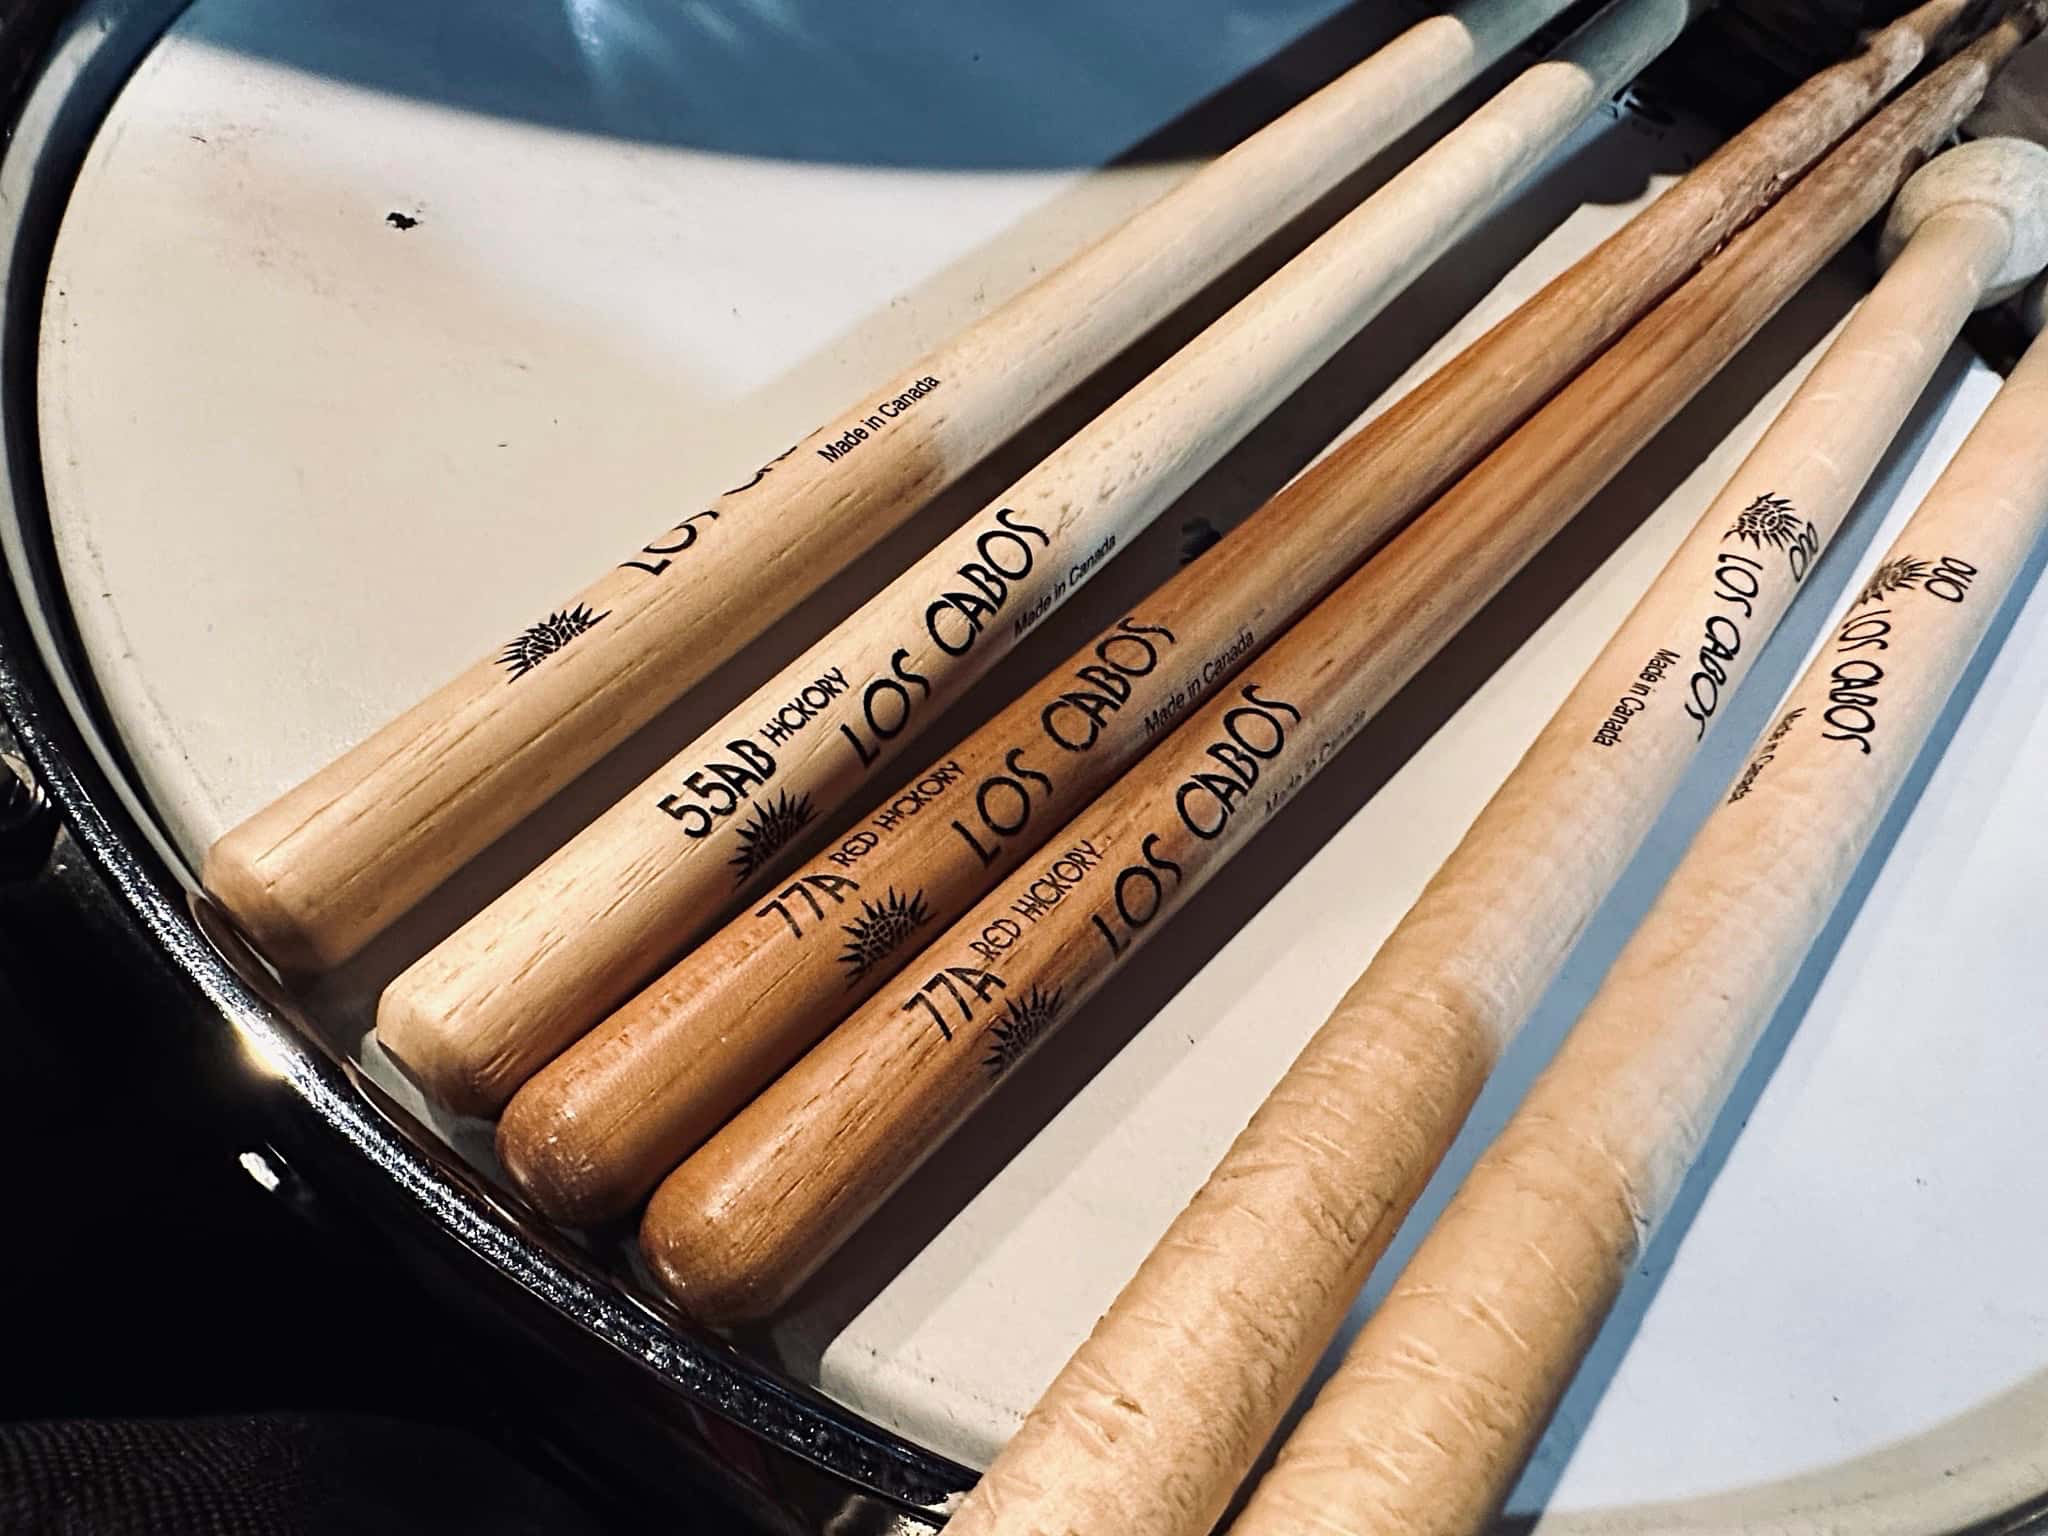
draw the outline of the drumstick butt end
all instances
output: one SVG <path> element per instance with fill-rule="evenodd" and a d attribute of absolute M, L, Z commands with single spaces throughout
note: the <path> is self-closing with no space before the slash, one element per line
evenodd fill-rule
<path fill-rule="evenodd" d="M 261 957 L 288 978 L 325 974 L 352 956 L 360 946 L 292 898 L 292 885 L 277 880 L 264 859 L 272 843 L 251 823 L 245 823 L 224 834 L 205 852 L 200 873 L 202 886 Z"/>
<path fill-rule="evenodd" d="M 576 1124 L 575 1105 L 550 1089 L 546 1070 L 513 1096 L 500 1119 L 496 1135 L 497 1156 L 507 1175 L 532 1206 L 554 1221 L 572 1226 L 595 1226 L 627 1216 L 646 1193 L 646 1187 L 632 1178 L 633 1169 L 603 1158 Z"/>
<path fill-rule="evenodd" d="M 669 1297 L 693 1319 L 713 1329 L 726 1329 L 765 1318 L 785 1302 L 804 1277 L 791 1278 L 769 1257 L 748 1242 L 718 1194 L 707 1197 L 687 1162 L 656 1191 L 640 1226 L 641 1254 Z M 712 1180 L 713 1190 L 723 1191 L 722 1181 Z"/>
<path fill-rule="evenodd" d="M 1940 154 L 1914 173 L 1897 195 L 1883 231 L 1880 256 L 1888 266 L 1922 226 L 1939 214 L 1964 208 L 1983 209 L 2003 218 L 2010 234 L 2006 257 L 1987 281 L 1979 307 L 1995 305 L 2013 297 L 2048 266 L 2048 148 L 2018 137 L 1981 139 Z"/>
<path fill-rule="evenodd" d="M 417 993 L 393 983 L 378 1001 L 375 1035 L 383 1051 L 437 1106 L 461 1115 L 488 1116 L 499 1113 L 521 1082 L 503 1055 L 481 1036 L 457 1029 L 443 1011 L 423 1003 Z"/>

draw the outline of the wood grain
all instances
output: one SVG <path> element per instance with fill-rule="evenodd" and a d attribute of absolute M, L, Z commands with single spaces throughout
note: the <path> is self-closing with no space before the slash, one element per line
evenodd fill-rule
<path fill-rule="evenodd" d="M 1092 246 L 816 430 L 747 482 L 696 509 L 390 724 L 221 838 L 206 856 L 204 884 L 273 963 L 292 971 L 323 970 L 348 957 L 542 803 L 794 607 L 832 575 L 1221 272 L 1425 117 L 1562 8 L 1563 0 L 1471 0 L 1410 30 Z"/>
<path fill-rule="evenodd" d="M 1874 108 L 1912 70 L 1964 0 L 1947 0 L 1875 35 L 1861 54 L 1818 75 L 1716 152 L 1614 235 L 1296 480 L 1222 542 L 1074 654 L 974 735 L 885 795 L 845 839 L 793 873 L 759 905 L 718 931 L 528 1082 L 507 1106 L 497 1137 L 501 1162 L 532 1203 L 556 1219 L 586 1223 L 624 1216 L 678 1161 L 992 886 L 1038 849 L 1045 834 L 1101 793 L 1203 695 L 1239 672 L 1414 512 L 1441 492 Z M 1054 880 L 1039 895 L 1060 899 Z"/>
<path fill-rule="evenodd" d="M 1573 128 L 1682 30 L 1694 0 L 1617 0 L 1544 62 L 1534 65 L 1007 491 L 498 900 L 396 979 L 379 1002 L 378 1040 L 445 1107 L 495 1112 L 528 1076 L 629 997 L 740 895 L 758 889 L 793 837 L 861 791 L 895 753 L 1172 502 L 1472 224 L 1538 167 Z"/>
<path fill-rule="evenodd" d="M 1846 886 L 1877 826 L 2048 520 L 2048 341 L 2035 343 L 1806 673 L 1548 1068 L 1452 1200 L 1286 1446 L 1233 1530 L 1237 1536 L 1385 1532 L 1411 1536 L 1485 1529 L 1722 1108 L 1729 1088 Z"/>

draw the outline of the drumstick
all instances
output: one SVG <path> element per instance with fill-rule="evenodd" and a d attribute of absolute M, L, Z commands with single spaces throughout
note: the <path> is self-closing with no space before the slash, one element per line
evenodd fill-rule
<path fill-rule="evenodd" d="M 1800 577 L 1845 513 L 1968 310 L 2008 258 L 1999 204 L 1977 210 L 1961 197 L 1924 223 L 1478 819 L 1460 845 L 999 1456 L 957 1522 L 968 1533 L 1079 1529 L 1206 1530 L 1302 1382 L 1442 1155 L 1508 1037 L 1540 997 L 1590 915 L 1623 868 L 1785 608 Z M 1892 109 L 1897 115 L 1949 73 L 1971 80 L 1955 105 L 1966 112 L 1992 65 L 2029 33 L 2011 22 Z M 1201 1338 L 1167 1345 L 1162 1318 L 1204 1316 Z M 1166 1488 L 1194 1489 L 1184 1505 L 1169 1501 Z M 1908 230 L 1911 198 L 1890 227 Z"/>
<path fill-rule="evenodd" d="M 698 682 L 1033 418 L 1565 8 L 1564 0 L 1471 0 L 1415 26 L 1105 237 L 810 434 L 747 481 L 655 536 L 592 584 L 313 777 L 221 838 L 208 853 L 203 882 L 274 963 L 295 970 L 324 969 L 347 958 L 540 804 Z"/>
<path fill-rule="evenodd" d="M 1225 681 L 1340 581 L 1374 544 L 1442 490 L 1875 106 L 1915 66 L 1965 1 L 1938 0 L 1874 36 L 1860 55 L 1814 76 L 1481 339 L 1303 474 L 1202 559 L 1187 567 L 964 742 L 884 798 L 851 835 L 786 879 L 765 903 L 726 925 L 529 1081 L 509 1103 L 497 1133 L 500 1162 L 536 1207 L 558 1219 L 586 1224 L 623 1215 L 688 1152 L 911 957 L 913 939 L 939 934 L 1035 848 L 1040 836 L 1082 808 L 1160 736 L 1161 724 Z"/>
<path fill-rule="evenodd" d="M 2036 341 L 1823 648 L 1549 1066 L 1461 1187 L 1297 1429 L 1233 1530 L 1238 1535 L 1477 1532 L 1499 1505 L 1723 1106 L 1735 1078 L 1856 868 L 1880 820 L 2048 519 L 2048 341 Z M 2048 259 L 2048 152 L 2030 145 L 2036 237 Z M 1984 140 L 1959 153 L 2012 145 Z"/>
<path fill-rule="evenodd" d="M 1052 455 L 528 876 L 393 982 L 379 1004 L 378 1038 L 441 1104 L 464 1111 L 496 1111 L 527 1076 L 628 997 L 743 890 L 753 889 L 787 844 L 852 794 L 921 727 L 1113 556 L 1489 208 L 1528 175 L 1593 109 L 1678 35 L 1697 0 L 1616 0 L 1544 62 L 1532 67 Z"/>
<path fill-rule="evenodd" d="M 1504 444 L 1046 845 L 1093 850 L 1063 898 L 992 954 L 986 936 L 1027 898 L 1036 867 L 1015 874 L 701 1147 L 657 1190 L 642 1228 L 643 1250 L 665 1286 L 691 1314 L 716 1325 L 756 1317 L 780 1304 L 991 1090 L 1006 1068 L 1037 1044 L 1349 739 L 1369 716 L 1488 598 L 1879 208 L 1913 165 L 1981 92 L 1984 70 L 1974 58 L 1937 75 L 1851 139 L 1536 414 Z"/>

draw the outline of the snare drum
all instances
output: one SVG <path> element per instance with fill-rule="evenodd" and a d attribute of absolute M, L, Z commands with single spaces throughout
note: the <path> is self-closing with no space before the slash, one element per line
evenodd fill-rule
<path fill-rule="evenodd" d="M 691 1327 L 637 1268 L 629 1233 L 558 1231 L 523 1209 L 491 1161 L 489 1125 L 433 1112 L 366 1037 L 376 992 L 391 977 L 1306 241 L 1287 232 L 749 649 L 343 971 L 287 993 L 192 891 L 200 851 L 593 573 L 679 501 L 737 481 L 871 383 L 907 363 L 1389 35 L 1410 12 L 1334 1 L 1191 0 L 1171 8 L 991 1 L 877 10 L 806 0 L 101 0 L 13 7 L 1 41 L 16 131 L 0 164 L 7 234 L 1 388 L 10 576 L 0 668 L 8 725 L 68 822 L 38 896 L 119 936 L 115 952 L 153 990 L 138 1031 L 189 1024 L 195 1077 L 230 1076 L 225 1108 L 303 1187 L 359 1216 L 452 1305 L 496 1319 L 593 1474 L 659 1490 L 711 1478 L 762 1520 L 791 1531 L 927 1529 L 1011 1430 L 1320 1021 L 1769 419 L 1870 275 L 1862 253 L 1798 300 L 1179 921 L 1178 938 L 1111 983 L 770 1327 L 725 1341 Z M 1562 1532 L 2003 1529 L 2048 1500 L 2048 1014 L 2036 871 L 2046 867 L 2048 595 L 2018 600 L 1766 1041 L 1687 1193 L 1596 1347 L 1510 1505 L 1509 1521 Z M 1712 129 L 1662 107 L 1600 114 L 1530 185 L 985 681 L 927 743 L 936 752 L 1244 515 L 1374 402 L 1391 398 L 1601 238 L 1712 144 Z M 1996 375 L 1960 347 L 1380 1269 L 1383 1284 L 1555 1044 L 1833 615 L 1984 407 Z M 1352 200 L 1491 86 L 1493 78 L 1344 194 Z"/>

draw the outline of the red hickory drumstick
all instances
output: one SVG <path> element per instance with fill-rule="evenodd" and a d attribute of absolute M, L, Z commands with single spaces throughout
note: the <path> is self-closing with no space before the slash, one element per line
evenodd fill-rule
<path fill-rule="evenodd" d="M 1835 904 L 2048 517 L 2048 340 L 2035 343 L 1798 685 L 1545 1073 L 1469 1176 L 1285 1447 L 1234 1530 L 1237 1536 L 1478 1532 L 1499 1505 L 1725 1102 L 1727 1092 Z M 1969 145 L 1950 190 L 1986 171 L 1994 205 L 2019 192 L 2031 198 L 2037 259 L 2048 259 L 2048 150 L 2006 139 Z"/>
<path fill-rule="evenodd" d="M 1984 71 L 1973 63 L 1943 73 L 1866 127 L 1592 365 L 1481 464 L 1048 844 L 1056 850 L 1087 844 L 1101 855 L 1066 898 L 998 949 L 989 941 L 1038 873 L 1029 866 L 1012 877 L 700 1148 L 657 1190 L 642 1227 L 643 1250 L 665 1286 L 693 1314 L 716 1325 L 758 1316 L 780 1304 L 991 1090 L 1003 1072 L 1054 1028 L 1354 735 L 1364 721 L 1612 475 L 1872 215 L 1981 90 Z M 1188 1486 L 1177 1472 L 1157 1479 L 1155 1490 Z M 1078 1529 L 1132 1529 L 1131 1523 L 1079 1523 Z M 1213 1397 L 1188 1412 L 1214 1417 Z"/>
<path fill-rule="evenodd" d="M 580 773 L 1170 311 L 1405 132 L 1565 6 L 1562 0 L 1472 0 L 1407 32 L 1091 247 L 815 431 L 748 481 L 662 532 L 503 650 L 480 662 L 308 781 L 222 838 L 206 858 L 205 884 L 275 962 L 292 969 L 325 969 L 350 955 Z"/>
<path fill-rule="evenodd" d="M 2000 208 L 1959 198 L 1930 209 L 1892 268 L 1679 550 L 1433 881 L 999 1457 L 958 1520 L 971 1533 L 1119 1529 L 1205 1531 L 1277 1422 L 1450 1142 L 1504 1043 L 1542 994 L 1577 934 L 1627 861 L 1848 507 L 1968 311 L 2008 271 L 2010 230 Z M 1941 91 L 1954 118 L 1967 111 L 1993 62 L 2027 34 L 2009 26 L 1908 96 L 1890 119 Z M 1164 1346 L 1160 1318 L 1204 1316 L 1200 1345 Z M 1236 1405 L 1227 1418 L 1183 1405 L 1200 1384 L 1200 1402 Z M 1911 197 L 1891 228 L 1914 229 Z"/>
<path fill-rule="evenodd" d="M 379 1040 L 447 1107 L 495 1111 L 527 1077 L 633 993 L 768 867 L 805 826 L 854 795 L 893 753 L 1158 514 L 1549 153 L 1580 121 L 1679 33 L 1694 0 L 1617 0 L 1544 62 L 1535 65 L 1005 493 L 509 892 L 393 982 L 379 1004 Z"/>
<path fill-rule="evenodd" d="M 1374 544 L 1435 496 L 1873 108 L 1914 66 L 1965 0 L 1940 0 L 1876 35 L 1859 57 L 1819 74 L 1726 145 L 1588 256 L 1311 469 L 1231 534 L 949 754 L 910 779 L 849 836 L 695 950 L 526 1084 L 507 1106 L 497 1137 L 501 1161 L 535 1206 L 562 1221 L 591 1222 L 623 1215 L 693 1148 L 913 955 L 912 941 L 942 932 L 1056 827 L 1101 792 L 1199 698 L 1219 687 L 1343 578 Z"/>

